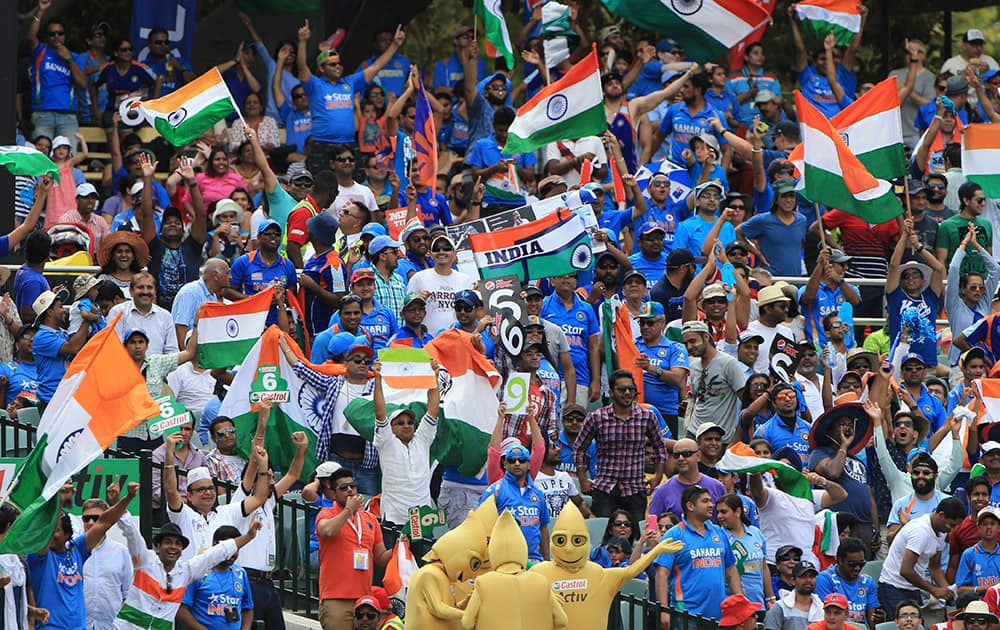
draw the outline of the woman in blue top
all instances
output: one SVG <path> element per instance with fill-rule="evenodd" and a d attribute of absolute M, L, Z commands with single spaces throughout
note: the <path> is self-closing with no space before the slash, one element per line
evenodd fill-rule
<path fill-rule="evenodd" d="M 745 512 L 743 503 L 737 494 L 727 494 L 719 499 L 716 504 L 716 514 L 719 525 L 726 530 L 747 599 L 760 604 L 766 608 L 766 602 L 774 602 L 774 596 L 770 573 L 766 563 L 766 550 L 764 537 L 760 530 L 751 524 Z"/>
<path fill-rule="evenodd" d="M 771 377 L 764 373 L 755 373 L 749 377 L 740 399 L 741 405 L 739 415 L 741 429 L 742 441 L 748 443 L 758 428 L 766 422 L 774 413 L 771 407 L 769 392 L 771 388 Z"/>
<path fill-rule="evenodd" d="M 89 85 L 94 120 L 101 120 L 105 128 L 110 128 L 113 124 L 112 115 L 118 111 L 119 106 L 124 99 L 131 96 L 142 96 L 148 98 L 158 98 L 161 81 L 149 67 L 133 60 L 133 44 L 127 39 L 122 39 L 114 49 L 113 61 L 104 66 L 94 82 Z M 108 96 L 102 119 L 98 110 L 98 88 L 106 84 Z"/>
<path fill-rule="evenodd" d="M 615 567 L 608 549 L 616 539 L 624 539 L 631 545 L 630 554 L 620 566 L 626 566 L 630 563 L 637 561 L 642 554 L 644 544 L 636 544 L 639 539 L 639 528 L 627 511 L 623 510 L 616 510 L 609 517 L 604 535 L 600 545 L 593 547 L 590 560 L 606 568 Z M 654 541 L 656 532 L 652 532 Z"/>

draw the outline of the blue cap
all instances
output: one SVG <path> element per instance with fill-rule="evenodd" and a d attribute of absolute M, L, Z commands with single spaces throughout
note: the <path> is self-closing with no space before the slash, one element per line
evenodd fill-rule
<path fill-rule="evenodd" d="M 1000 74 L 1000 70 L 990 69 L 983 75 L 982 80 L 985 82 L 991 80 L 995 75 Z"/>
<path fill-rule="evenodd" d="M 526 447 L 519 443 L 507 445 L 502 452 L 503 457 L 505 458 L 513 456 L 521 456 L 530 460 L 530 452 Z"/>
<path fill-rule="evenodd" d="M 334 335 L 330 339 L 327 345 L 327 353 L 332 357 L 340 357 L 345 355 L 355 344 L 355 336 L 346 332 L 342 332 Z"/>
<path fill-rule="evenodd" d="M 665 227 L 661 223 L 654 221 L 650 221 L 642 224 L 639 229 L 637 237 L 642 237 L 652 232 L 657 231 L 665 234 Z"/>
<path fill-rule="evenodd" d="M 321 212 L 307 220 L 307 227 L 310 237 L 320 243 L 326 245 L 331 245 L 335 243 L 336 239 L 336 234 L 339 228 L 339 224 L 336 218 L 331 214 L 327 212 Z"/>
<path fill-rule="evenodd" d="M 663 306 L 661 303 L 654 301 L 646 301 L 642 306 L 637 317 L 640 319 L 647 319 L 661 317 L 665 317 L 665 311 Z"/>
<path fill-rule="evenodd" d="M 385 227 L 379 223 L 375 222 L 370 222 L 365 225 L 361 232 L 361 236 L 370 235 L 375 237 L 379 236 L 386 235 L 387 231 Z"/>
<path fill-rule="evenodd" d="M 676 71 L 668 69 L 664 69 L 661 74 L 661 84 L 666 83 L 684 75 L 684 72 Z"/>
<path fill-rule="evenodd" d="M 929 450 L 925 448 L 921 447 L 914 447 L 907 455 L 906 461 L 908 464 L 915 458 L 920 455 L 923 455 L 930 458 L 931 454 Z"/>
<path fill-rule="evenodd" d="M 352 343 L 344 354 L 345 357 L 350 355 L 357 351 L 363 352 L 366 356 L 370 358 L 374 356 L 374 352 L 367 337 L 363 335 L 354 336 Z M 348 333 L 340 333 L 343 334 L 350 334 Z"/>
<path fill-rule="evenodd" d="M 262 232 L 271 227 L 278 227 L 279 233 L 283 233 L 282 227 L 280 223 L 272 219 L 267 219 L 260 224 L 257 230 L 257 236 L 259 237 L 262 233 Z"/>
<path fill-rule="evenodd" d="M 900 366 L 905 365 L 905 363 L 911 360 L 917 361 L 923 366 L 927 366 L 924 360 L 920 354 L 914 353 L 911 352 L 905 355 L 902 359 Z"/>
<path fill-rule="evenodd" d="M 382 250 L 393 248 L 399 248 L 401 243 L 392 239 L 389 235 L 379 235 L 374 237 L 368 246 L 368 254 L 373 260 Z"/>
<path fill-rule="evenodd" d="M 146 338 L 148 343 L 149 339 L 147 332 L 141 328 L 131 328 L 126 331 L 126 333 L 123 338 L 123 342 L 127 342 L 134 334 L 139 334 Z"/>
<path fill-rule="evenodd" d="M 454 303 L 464 302 L 474 307 L 478 307 L 483 305 L 481 298 L 476 292 L 470 289 L 465 289 L 456 293 L 454 297 Z"/>
<path fill-rule="evenodd" d="M 664 38 L 657 42 L 656 47 L 657 52 L 668 52 L 672 50 L 681 48 L 677 42 L 672 39 L 668 38 Z"/>

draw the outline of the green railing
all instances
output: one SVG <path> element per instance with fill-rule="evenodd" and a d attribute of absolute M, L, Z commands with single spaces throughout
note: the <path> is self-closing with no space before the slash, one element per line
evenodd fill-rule
<path fill-rule="evenodd" d="M 303 502 L 298 492 L 289 492 L 277 500 L 275 513 L 276 545 L 277 556 L 274 583 L 282 598 L 282 607 L 289 612 L 318 619 L 318 570 L 311 568 L 309 549 L 310 523 L 314 522 L 319 509 Z M 660 613 L 669 610 L 641 596 L 621 593 L 613 604 L 609 617 L 608 630 L 642 630 L 659 628 Z M 32 449 L 36 439 L 36 426 L 29 422 L 20 422 L 0 412 L 0 457 L 23 457 Z M 162 464 L 153 462 L 151 450 L 135 454 L 109 449 L 105 453 L 106 458 L 134 458 L 140 461 L 140 482 L 143 488 L 151 488 L 154 469 L 162 470 Z M 671 630 L 717 630 L 717 621 L 670 609 Z M 140 528 L 145 539 L 152 540 L 154 534 L 152 500 L 149 492 L 140 492 Z M 228 503 L 235 487 L 222 484 L 224 488 L 219 494 L 219 502 Z"/>

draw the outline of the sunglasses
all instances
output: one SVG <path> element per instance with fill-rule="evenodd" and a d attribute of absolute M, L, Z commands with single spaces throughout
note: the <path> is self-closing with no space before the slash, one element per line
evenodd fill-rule
<path fill-rule="evenodd" d="M 235 428 L 227 428 L 225 429 L 217 430 L 216 433 L 217 436 L 229 435 L 237 433 Z"/>
<path fill-rule="evenodd" d="M 946 188 L 946 184 L 939 183 L 935 184 L 931 184 L 929 183 L 925 186 L 930 189 L 935 189 L 942 190 Z"/>
<path fill-rule="evenodd" d="M 614 526 L 620 527 L 624 527 L 626 526 L 631 527 L 631 522 L 627 520 L 617 520 L 612 522 L 613 527 Z"/>
<path fill-rule="evenodd" d="M 291 94 L 292 98 L 301 98 L 306 96 L 306 94 L 307 93 L 299 91 L 301 92 L 294 92 Z"/>
<path fill-rule="evenodd" d="M 925 477 L 932 478 L 936 476 L 936 475 L 933 471 L 924 469 L 916 470 L 911 471 L 910 476 L 913 477 Z"/>
<path fill-rule="evenodd" d="M 366 359 L 362 357 L 352 357 L 352 358 L 347 361 L 349 362 L 358 365 L 364 364 L 367 363 L 367 359 Z"/>
<path fill-rule="evenodd" d="M 95 522 L 100 519 L 101 515 L 95 514 L 88 515 L 82 515 L 81 519 L 84 522 Z"/>
<path fill-rule="evenodd" d="M 322 65 L 325 67 L 338 67 L 343 65 L 342 62 L 332 61 L 331 62 L 327 62 Z"/>
<path fill-rule="evenodd" d="M 972 200 L 980 204 L 985 203 L 986 200 L 985 197 L 977 197 Z"/>
<path fill-rule="evenodd" d="M 338 162 L 345 163 L 351 163 L 355 162 L 355 158 L 352 156 L 341 156 L 334 159 Z"/>
<path fill-rule="evenodd" d="M 790 390 L 786 390 L 775 394 L 775 400 L 794 400 L 797 396 L 795 392 Z"/>
<path fill-rule="evenodd" d="M 130 52 L 134 49 L 131 47 L 120 47 L 118 50 L 118 52 Z"/>
<path fill-rule="evenodd" d="M 968 624 L 981 625 L 986 625 L 990 623 L 989 617 L 981 616 L 973 617 L 969 616 L 963 618 L 964 623 Z"/>
<path fill-rule="evenodd" d="M 676 451 L 671 454 L 676 459 L 685 458 L 685 459 L 690 457 L 699 451 L 693 450 L 684 450 L 682 451 Z"/>
<path fill-rule="evenodd" d="M 664 180 L 654 180 L 649 182 L 648 187 L 668 187 L 668 182 Z"/>
<path fill-rule="evenodd" d="M 57 31 L 47 31 L 47 35 L 50 37 L 61 36 L 65 35 L 65 31 L 61 30 Z"/>
<path fill-rule="evenodd" d="M 161 40 L 154 40 L 150 42 L 151 44 L 158 45 L 167 45 L 169 42 L 169 40 L 165 39 Z"/>
<path fill-rule="evenodd" d="M 358 486 L 356 482 L 345 482 L 347 483 L 342 483 L 337 486 L 337 490 L 357 489 Z"/>
<path fill-rule="evenodd" d="M 455 304 L 454 309 L 458 312 L 472 312 L 475 308 L 471 305 L 467 304 Z"/>
<path fill-rule="evenodd" d="M 898 421 L 893 423 L 893 427 L 896 428 L 902 427 L 913 428 L 915 424 L 911 421 Z"/>
<path fill-rule="evenodd" d="M 454 248 L 450 246 L 441 246 L 437 247 L 432 247 L 431 250 L 434 253 L 449 252 L 453 252 Z"/>
<path fill-rule="evenodd" d="M 636 392 L 638 387 L 633 386 L 623 386 L 619 387 L 614 387 L 613 390 L 621 393 Z"/>
<path fill-rule="evenodd" d="M 166 573 L 166 580 L 167 584 L 165 590 L 166 593 L 169 594 L 172 592 L 173 588 L 172 581 L 172 577 L 170 573 Z"/>
<path fill-rule="evenodd" d="M 796 562 L 801 560 L 801 555 L 787 554 L 782 556 L 776 557 L 777 562 L 782 562 L 791 560 Z"/>
<path fill-rule="evenodd" d="M 398 426 L 410 426 L 415 425 L 415 421 L 411 419 L 399 419 L 401 420 L 396 420 L 392 423 Z"/>
<path fill-rule="evenodd" d="M 523 464 L 529 462 L 528 458 L 521 456 L 516 457 L 507 457 L 503 460 L 508 463 Z"/>
<path fill-rule="evenodd" d="M 851 568 L 857 569 L 859 568 L 863 568 L 866 563 L 865 561 L 852 561 L 850 562 L 846 562 L 845 564 Z"/>
<path fill-rule="evenodd" d="M 945 84 L 938 84 L 940 85 L 936 85 L 936 89 L 940 91 L 944 91 L 947 89 L 947 85 Z"/>
<path fill-rule="evenodd" d="M 379 614 L 374 611 L 356 611 L 354 614 L 355 619 L 361 620 L 364 619 L 373 620 L 377 618 Z"/>

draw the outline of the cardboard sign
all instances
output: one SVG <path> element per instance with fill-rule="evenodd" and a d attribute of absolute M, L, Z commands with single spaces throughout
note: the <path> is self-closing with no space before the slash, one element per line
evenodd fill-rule
<path fill-rule="evenodd" d="M 249 398 L 251 404 L 257 404 L 263 401 L 270 401 L 276 403 L 287 403 L 290 399 L 290 392 L 287 381 L 280 376 L 279 368 L 274 365 L 260 365 L 255 378 L 252 383 Z"/>
<path fill-rule="evenodd" d="M 174 399 L 173 395 L 166 395 L 153 399 L 160 406 L 160 414 L 147 420 L 148 430 L 152 438 L 165 437 L 179 431 L 181 426 L 191 421 L 190 415 L 186 407 Z"/>
<path fill-rule="evenodd" d="M 82 505 L 87 499 L 96 498 L 106 499 L 106 488 L 118 476 L 121 484 L 121 495 L 125 496 L 127 482 L 140 482 L 139 459 L 96 459 L 85 469 L 72 477 L 75 488 L 71 504 L 63 509 L 72 514 L 82 514 Z M 0 496 L 6 496 L 17 469 L 23 463 L 25 458 L 0 458 Z M 128 510 L 130 514 L 139 515 L 140 500 L 138 495 L 129 503 Z"/>
<path fill-rule="evenodd" d="M 493 317 L 493 322 L 491 332 L 507 352 L 514 356 L 519 356 L 524 343 L 523 327 L 528 317 L 527 308 L 521 296 L 521 286 L 518 277 L 511 275 L 480 281 L 484 306 L 487 313 Z"/>
<path fill-rule="evenodd" d="M 445 525 L 445 515 L 443 510 L 429 506 L 418 506 L 409 508 L 409 519 L 403 530 L 403 534 L 407 535 L 412 540 L 429 539 L 433 539 L 434 530 L 439 527 Z"/>
<path fill-rule="evenodd" d="M 794 340 L 788 338 L 779 333 L 774 336 L 770 350 L 770 371 L 773 377 L 778 381 L 790 383 L 794 380 L 794 376 L 800 359 L 800 354 Z"/>
<path fill-rule="evenodd" d="M 516 416 L 526 415 L 528 411 L 529 386 L 530 382 L 530 374 L 525 372 L 516 372 L 510 374 L 507 381 L 504 386 L 503 395 L 504 395 L 503 402 L 506 404 L 505 413 Z"/>

